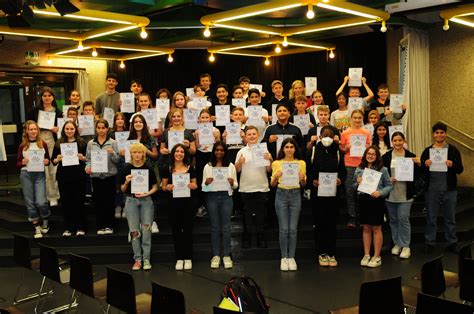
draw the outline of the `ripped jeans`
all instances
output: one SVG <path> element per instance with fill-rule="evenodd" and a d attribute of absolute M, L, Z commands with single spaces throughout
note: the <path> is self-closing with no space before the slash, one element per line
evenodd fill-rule
<path fill-rule="evenodd" d="M 136 198 L 129 196 L 126 197 L 124 212 L 125 210 L 129 228 L 129 240 L 132 244 L 134 256 L 134 260 L 150 260 L 151 244 L 152 233 L 151 232 L 151 228 L 154 216 L 154 208 L 152 199 L 150 196 L 142 198 Z"/>

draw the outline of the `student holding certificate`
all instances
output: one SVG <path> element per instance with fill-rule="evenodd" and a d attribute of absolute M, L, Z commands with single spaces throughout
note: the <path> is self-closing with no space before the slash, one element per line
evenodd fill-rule
<path fill-rule="evenodd" d="M 312 105 L 307 108 L 307 112 L 313 115 L 317 123 L 319 123 L 318 116 L 318 110 L 319 106 L 324 105 L 326 105 L 324 101 L 323 95 L 321 91 L 317 90 L 316 90 L 312 92 L 311 98 L 312 102 Z"/>
<path fill-rule="evenodd" d="M 370 105 L 370 110 L 377 110 L 380 114 L 380 120 L 385 121 L 390 124 L 399 124 L 399 122 L 403 117 L 405 113 L 407 108 L 406 104 L 401 105 L 402 109 L 402 113 L 394 113 L 390 108 L 390 97 L 389 88 L 387 84 L 382 84 L 377 87 L 377 97 Z"/>
<path fill-rule="evenodd" d="M 372 91 L 368 85 L 365 77 L 361 77 L 361 83 L 362 85 L 365 89 L 367 93 L 367 96 L 363 98 L 363 107 L 366 108 L 369 106 L 368 103 L 374 96 L 373 92 Z M 361 97 L 361 88 L 357 86 L 349 86 L 349 90 L 348 93 L 349 97 Z M 336 92 L 336 96 L 337 96 L 344 91 L 344 89 L 349 82 L 349 76 L 345 76 L 344 81 Z"/>
<path fill-rule="evenodd" d="M 317 248 L 318 260 L 320 266 L 328 266 L 333 267 L 337 266 L 337 261 L 335 257 L 336 245 L 337 205 L 338 199 L 337 192 L 338 188 L 346 178 L 346 170 L 344 166 L 344 159 L 339 151 L 339 147 L 335 140 L 335 132 L 332 126 L 327 125 L 321 129 L 320 140 L 310 152 L 307 160 L 309 165 L 308 178 L 311 188 L 311 202 L 313 218 L 313 224 L 315 225 L 314 234 L 315 244 Z"/>
<path fill-rule="evenodd" d="M 363 125 L 363 112 L 360 110 L 354 110 L 351 115 L 351 128 L 348 129 L 341 134 L 340 149 L 343 154 L 344 152 L 344 160 L 347 173 L 347 178 L 353 178 L 356 168 L 361 164 L 361 157 L 351 156 L 351 135 L 362 135 L 366 137 L 365 143 L 361 143 L 367 147 L 370 145 L 370 132 L 362 127 Z M 355 228 L 357 221 L 357 208 L 356 193 L 354 189 L 352 180 L 346 180 L 345 182 L 346 200 L 347 210 L 349 217 L 347 228 Z"/>
<path fill-rule="evenodd" d="M 377 146 L 371 146 L 365 150 L 360 164 L 356 170 L 354 176 L 355 181 L 354 186 L 356 188 L 363 183 L 362 176 L 366 168 L 374 170 L 382 174 L 375 191 L 370 194 L 363 193 L 359 193 L 360 222 L 363 227 L 363 236 L 364 256 L 359 265 L 373 268 L 381 266 L 381 251 L 383 243 L 383 238 L 382 229 L 384 210 L 384 200 L 389 194 L 393 188 L 388 170 L 383 165 L 383 161 Z M 374 245 L 374 257 L 370 256 L 372 237 Z"/>
<path fill-rule="evenodd" d="M 146 93 L 140 93 L 137 97 L 137 107 L 136 111 L 137 113 L 147 109 L 152 109 L 152 101 L 150 95 Z M 149 129 L 149 132 L 152 137 L 157 138 L 161 136 L 162 132 L 162 128 L 160 123 L 158 120 L 159 127 L 155 129 Z"/>
<path fill-rule="evenodd" d="M 114 139 L 110 138 L 108 131 L 109 127 L 107 120 L 103 119 L 99 119 L 96 123 L 96 136 L 94 140 L 88 142 L 87 146 L 86 161 L 86 173 L 90 175 L 92 179 L 93 192 L 92 196 L 94 200 L 97 220 L 97 235 L 104 235 L 113 234 L 114 212 L 115 204 L 114 200 L 115 196 L 117 167 L 116 166 L 120 158 L 117 143 Z M 107 172 L 93 173 L 91 167 L 91 158 L 93 150 L 101 150 L 107 152 Z"/>
<path fill-rule="evenodd" d="M 263 135 L 265 127 L 269 120 L 268 116 L 268 111 L 260 105 L 261 100 L 260 91 L 257 89 L 253 88 L 248 91 L 248 101 L 247 108 L 245 108 L 246 124 L 249 125 L 253 125 L 257 127 L 260 135 Z M 253 109 L 248 110 L 250 106 L 259 106 L 261 109 L 261 116 L 257 118 L 251 116 L 251 112 Z"/>
<path fill-rule="evenodd" d="M 52 163 L 57 167 L 57 171 L 56 176 L 58 183 L 60 193 L 65 225 L 65 230 L 62 235 L 69 238 L 74 232 L 77 236 L 84 236 L 86 228 L 86 214 L 84 206 L 85 198 L 86 174 L 84 170 L 86 159 L 86 144 L 79 134 L 77 126 L 71 121 L 67 121 L 64 125 L 61 136 L 55 145 L 51 159 Z M 63 157 L 60 146 L 63 143 L 76 144 L 78 153 L 79 165 L 63 166 Z"/>
<path fill-rule="evenodd" d="M 425 232 L 425 247 L 427 252 L 431 252 L 434 248 L 436 241 L 436 231 L 437 227 L 436 222 L 438 213 L 440 209 L 443 211 L 443 218 L 445 233 L 445 238 L 448 243 L 447 249 L 453 252 L 457 252 L 457 242 L 456 229 L 455 210 L 457 202 L 457 175 L 462 173 L 464 169 L 460 152 L 455 146 L 446 142 L 447 126 L 441 122 L 436 122 L 432 128 L 434 143 L 423 151 L 421 158 L 422 167 L 427 183 L 427 189 L 425 193 L 425 197 L 427 213 L 426 217 L 427 221 Z M 443 172 L 432 168 L 436 164 L 446 166 Z M 433 149 L 444 151 L 445 154 L 441 154 L 433 156 Z M 433 157 L 439 158 L 442 155 L 447 156 L 447 158 L 441 158 L 441 160 L 434 160 Z"/>
<path fill-rule="evenodd" d="M 175 92 L 171 100 L 171 105 L 170 110 L 168 113 L 164 122 L 164 128 L 166 129 L 171 127 L 173 123 L 172 122 L 172 117 L 171 117 L 173 109 L 177 109 L 178 108 L 182 110 L 187 107 L 187 99 L 184 93 L 180 91 L 176 91 L 178 92 Z M 183 126 L 184 124 L 184 118 L 183 120 Z"/>
<path fill-rule="evenodd" d="M 194 94 L 193 100 L 189 100 L 187 104 L 187 108 L 190 109 L 198 110 L 207 109 L 212 105 L 210 101 L 209 102 L 205 96 L 205 92 L 203 86 L 199 84 L 195 84 L 193 88 Z"/>
<path fill-rule="evenodd" d="M 209 112 L 211 116 L 211 121 L 215 123 L 215 125 L 219 130 L 222 134 L 225 130 L 225 124 L 217 124 L 218 121 L 227 119 L 227 123 L 230 119 L 230 115 L 235 107 L 236 106 L 232 105 L 228 98 L 228 86 L 224 84 L 218 84 L 216 87 L 216 98 L 213 104 L 209 109 Z M 217 116 L 219 106 L 229 106 L 227 111 L 229 114 L 228 116 Z"/>
<path fill-rule="evenodd" d="M 50 160 L 47 145 L 39 136 L 40 130 L 36 122 L 32 120 L 27 120 L 24 125 L 22 139 L 18 150 L 16 166 L 20 171 L 20 177 L 25 205 L 27 209 L 28 219 L 33 225 L 35 231 L 34 238 L 42 238 L 44 234 L 49 231 L 48 217 L 50 216 L 50 212 L 46 195 L 46 186 L 45 167 L 49 166 Z M 34 163 L 38 167 L 31 167 Z M 43 221 L 40 226 L 40 219 Z"/>
<path fill-rule="evenodd" d="M 403 133 L 399 132 L 395 132 L 392 136 L 393 149 L 387 152 L 383 157 L 384 166 L 388 169 L 391 179 L 393 185 L 393 189 L 386 200 L 386 204 L 390 218 L 389 221 L 394 245 L 390 254 L 398 256 L 403 259 L 408 259 L 411 255 L 410 245 L 411 239 L 410 210 L 412 205 L 415 193 L 414 179 L 418 176 L 418 169 L 421 164 L 420 160 L 416 155 L 409 151 L 404 149 L 405 141 L 405 137 Z M 407 167 L 408 171 L 404 169 L 400 169 L 400 167 Z M 411 178 L 403 178 L 407 175 L 411 175 Z M 398 175 L 403 174 L 404 176 Z"/>
<path fill-rule="evenodd" d="M 220 132 L 218 128 L 212 126 L 212 129 L 203 129 L 203 132 L 207 130 L 213 141 L 212 144 L 201 144 L 199 140 L 200 140 L 200 133 L 199 129 L 194 132 L 195 144 L 197 148 L 195 160 L 196 162 L 196 169 L 197 183 L 200 191 L 201 185 L 202 179 L 202 175 L 205 165 L 210 161 L 212 154 L 212 148 L 214 143 L 220 140 Z M 202 217 L 206 215 L 206 205 L 205 198 L 202 191 L 198 192 L 199 197 L 197 217 Z M 198 123 L 207 123 L 211 122 L 211 117 L 210 113 L 208 109 L 202 109 L 199 115 L 198 119 Z M 201 134 L 201 136 L 203 139 L 206 134 Z M 209 124 L 210 127 L 213 124 Z"/>
<path fill-rule="evenodd" d="M 379 122 L 374 125 L 374 130 L 372 138 L 372 145 L 377 146 L 382 156 L 386 155 L 385 154 L 390 148 L 391 147 L 389 135 L 387 124 L 384 122 Z"/>
<path fill-rule="evenodd" d="M 301 95 L 305 97 L 306 99 L 305 87 L 304 82 L 300 80 L 294 80 L 289 91 L 290 110 L 290 114 L 295 108 L 295 103 L 296 97 Z M 307 98 L 307 106 L 309 106 L 312 104 L 311 99 Z"/>
<path fill-rule="evenodd" d="M 120 153 L 120 141 L 117 140 L 118 135 L 115 133 L 124 134 L 128 139 L 129 132 L 126 128 L 126 119 L 125 114 L 121 112 L 117 112 L 114 116 L 114 121 L 113 126 L 110 133 L 111 138 L 117 141 L 117 145 L 119 149 L 119 155 Z M 122 192 L 121 192 L 119 179 L 118 176 L 116 182 L 117 188 L 115 198 L 115 218 L 124 218 L 127 216 L 123 210 L 124 206 L 124 196 Z M 121 154 L 119 160 L 116 165 L 117 169 L 117 173 L 121 173 L 125 165 L 125 158 Z M 119 133 L 121 132 L 128 132 L 126 133 Z"/>
<path fill-rule="evenodd" d="M 173 180 L 173 175 L 178 174 L 188 174 L 190 179 L 186 189 L 193 191 L 197 190 L 196 174 L 194 169 L 191 164 L 190 155 L 187 148 L 184 144 L 179 143 L 174 146 L 171 151 L 170 165 L 162 175 L 162 184 L 163 190 L 169 192 L 169 202 L 168 207 L 169 219 L 172 229 L 175 252 L 177 260 L 175 267 L 176 270 L 188 270 L 192 269 L 193 239 L 192 231 L 193 229 L 193 221 L 196 210 L 195 194 L 191 192 L 189 197 L 184 197 L 174 198 L 172 193 L 175 188 Z"/>
<path fill-rule="evenodd" d="M 315 117 L 311 114 L 307 113 L 306 106 L 307 106 L 306 97 L 302 95 L 295 97 L 295 105 L 296 109 L 290 117 L 289 122 L 299 127 L 304 139 L 304 143 L 306 143 L 308 138 L 308 134 L 309 130 L 315 126 L 316 122 Z M 306 125 L 299 125 L 296 120 L 301 117 L 304 117 L 303 121 L 306 120 Z M 305 151 L 303 148 L 302 152 L 304 153 Z M 305 156 L 303 153 L 303 157 Z"/>
<path fill-rule="evenodd" d="M 342 132 L 350 127 L 350 118 L 348 109 L 347 105 L 348 97 L 344 92 L 341 92 L 337 97 L 337 99 L 338 109 L 332 112 L 330 118 L 330 124 L 334 126 L 341 132 Z"/>
<path fill-rule="evenodd" d="M 213 255 L 210 266 L 212 268 L 219 268 L 221 258 L 220 249 L 222 243 L 223 250 L 222 254 L 224 268 L 228 269 L 233 267 L 233 262 L 230 256 L 231 242 L 230 228 L 233 205 L 232 195 L 234 191 L 238 186 L 236 171 L 235 167 L 228 159 L 226 143 L 219 141 L 214 144 L 210 161 L 204 168 L 202 178 L 202 191 L 206 193 L 207 199 L 207 205 L 211 226 L 211 235 Z M 221 239 L 221 232 L 222 234 L 222 242 Z"/>
<path fill-rule="evenodd" d="M 285 105 L 291 113 L 293 110 L 293 104 L 291 104 L 288 98 L 283 95 L 284 87 L 283 89 L 283 84 L 284 83 L 279 80 L 275 80 L 271 82 L 271 87 L 273 95 L 266 103 L 267 104 L 263 107 L 268 111 L 266 112 L 272 112 L 272 105 L 276 105 L 281 103 Z M 271 121 L 273 117 L 269 116 L 269 121 Z"/>
<path fill-rule="evenodd" d="M 301 158 L 296 141 L 292 138 L 288 138 L 282 141 L 282 146 L 278 154 L 277 158 L 272 164 L 272 174 L 270 183 L 272 187 L 276 187 L 275 206 L 279 224 L 279 238 L 281 254 L 281 258 L 280 267 L 281 271 L 297 271 L 297 264 L 295 260 L 295 254 L 297 238 L 297 230 L 300 212 L 301 212 L 301 187 L 306 186 L 306 163 Z"/>
<path fill-rule="evenodd" d="M 151 252 L 152 228 L 152 224 L 154 217 L 154 210 L 153 201 L 151 196 L 158 190 L 158 186 L 154 170 L 146 164 L 146 159 L 147 149 L 142 143 L 134 143 L 130 147 L 131 162 L 127 163 L 119 176 L 120 186 L 121 191 L 125 194 L 126 198 L 124 211 L 126 212 L 126 216 L 129 228 L 129 240 L 132 244 L 134 263 L 131 270 L 139 270 L 143 267 L 144 270 L 149 270 L 153 267 L 150 262 Z M 133 175 L 138 170 L 146 174 L 144 177 Z M 139 192 L 134 192 L 138 189 L 133 185 L 136 184 L 144 189 L 138 188 Z"/>
<path fill-rule="evenodd" d="M 156 139 L 150 134 L 145 117 L 141 113 L 136 113 L 132 118 L 130 125 L 130 128 L 128 140 L 137 140 L 145 146 L 146 150 L 146 162 L 148 166 L 153 167 L 154 162 L 158 157 L 158 151 L 156 143 Z M 122 156 L 124 152 L 120 152 Z"/>
<path fill-rule="evenodd" d="M 51 156 L 53 151 L 56 139 L 56 135 L 59 131 L 57 124 L 57 118 L 62 117 L 62 112 L 57 107 L 54 91 L 49 87 L 43 87 L 40 93 L 39 105 L 33 108 L 28 115 L 27 120 L 32 120 L 37 122 L 40 129 L 40 137 L 47 145 L 49 156 Z M 47 198 L 50 203 L 50 206 L 57 206 L 60 197 L 56 179 L 56 167 L 50 163 L 45 169 L 46 181 L 46 188 Z"/>
<path fill-rule="evenodd" d="M 320 121 L 315 126 L 308 131 L 306 146 L 306 150 L 311 150 L 315 143 L 320 140 L 320 132 L 324 126 L 329 126 L 333 130 L 334 136 L 334 142 L 339 143 L 340 137 L 340 133 L 338 129 L 329 123 L 330 111 L 329 106 L 325 105 L 319 105 L 317 109 L 317 121 Z"/>

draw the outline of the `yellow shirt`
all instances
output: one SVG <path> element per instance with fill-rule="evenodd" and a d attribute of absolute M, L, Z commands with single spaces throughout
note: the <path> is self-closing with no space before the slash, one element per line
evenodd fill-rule
<path fill-rule="evenodd" d="M 275 160 L 272 164 L 272 181 L 274 176 L 277 172 L 282 171 L 282 167 L 283 163 L 295 163 L 299 164 L 299 173 L 305 175 L 305 180 L 306 178 L 306 163 L 302 160 L 296 160 L 295 158 L 295 160 L 291 162 L 282 160 Z M 278 180 L 278 188 L 285 189 L 291 189 L 300 188 L 300 185 L 296 186 L 291 186 L 283 185 L 281 184 L 282 178 L 281 176 Z"/>

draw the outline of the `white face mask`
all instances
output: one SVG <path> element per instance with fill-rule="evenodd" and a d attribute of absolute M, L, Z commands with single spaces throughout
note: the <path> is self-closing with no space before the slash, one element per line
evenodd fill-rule
<path fill-rule="evenodd" d="M 333 141 L 333 139 L 329 137 L 323 137 L 321 140 L 321 141 L 323 145 L 323 146 L 328 147 L 332 145 Z"/>

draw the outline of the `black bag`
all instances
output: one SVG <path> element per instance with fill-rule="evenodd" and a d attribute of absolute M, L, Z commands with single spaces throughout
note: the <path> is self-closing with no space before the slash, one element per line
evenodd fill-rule
<path fill-rule="evenodd" d="M 263 313 L 268 313 L 270 307 L 267 303 L 260 289 L 255 280 L 247 276 L 243 275 L 239 277 L 232 277 L 227 283 L 224 287 L 222 295 L 223 298 L 229 298 L 237 305 L 242 307 L 242 311 L 246 312 Z"/>

